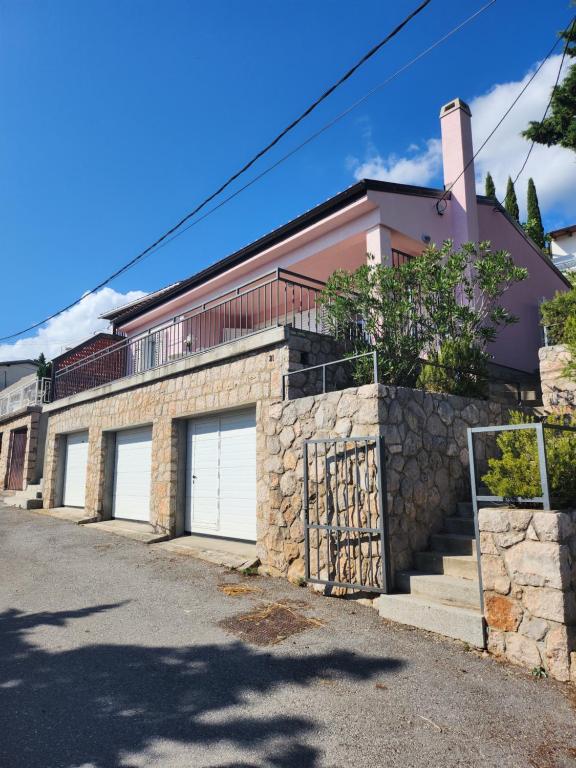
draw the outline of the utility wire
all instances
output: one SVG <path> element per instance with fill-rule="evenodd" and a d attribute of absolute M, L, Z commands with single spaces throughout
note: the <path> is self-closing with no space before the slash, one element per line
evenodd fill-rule
<path fill-rule="evenodd" d="M 560 37 L 558 37 L 553 45 L 537 68 L 525 84 L 487 137 L 457 177 L 445 190 L 442 196 L 436 203 L 436 207 L 439 212 L 442 212 L 446 209 L 446 198 L 450 191 L 471 165 L 501 125 L 530 85 L 554 51 L 560 41 Z M 566 31 L 572 26 L 576 17 L 574 17 Z M 441 211 L 439 206 L 444 202 L 444 206 Z"/>
<path fill-rule="evenodd" d="M 568 28 L 568 32 L 565 47 L 561 59 L 560 64 L 554 86 L 553 86 L 549 100 L 540 122 L 542 123 L 546 118 L 552 102 L 556 89 L 558 85 L 563 67 L 570 41 L 570 36 L 574 28 L 574 25 L 576 21 L 576 15 Z M 513 182 L 514 186 L 524 170 L 533 150 L 535 143 L 533 139 L 525 159 Z"/>
<path fill-rule="evenodd" d="M 225 205 L 286 161 L 341 120 L 400 75 L 455 34 L 494 4 L 497 0 L 491 0 L 482 7 L 428 47 L 370 90 L 308 137 L 261 172 L 193 221 L 178 231 L 156 247 L 153 252 L 148 252 L 146 258 L 172 242 Z"/>
<path fill-rule="evenodd" d="M 430 4 L 433 0 L 424 0 L 388 34 L 365 54 L 341 77 L 287 126 L 271 141 L 245 164 L 176 224 L 132 259 L 96 286 L 85 293 L 82 297 L 44 319 L 20 331 L 4 337 L 0 337 L 0 341 L 5 341 L 19 336 L 42 325 L 76 305 L 84 298 L 100 289 L 116 278 L 140 260 L 178 230 L 181 226 L 187 222 L 266 154 L 344 83 L 353 76 L 356 71 L 370 59 Z"/>

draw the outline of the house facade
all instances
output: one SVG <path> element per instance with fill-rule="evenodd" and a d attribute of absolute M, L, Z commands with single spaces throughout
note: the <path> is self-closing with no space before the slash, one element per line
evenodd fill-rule
<path fill-rule="evenodd" d="M 576 270 L 576 225 L 571 225 L 551 232 L 549 233 L 550 239 L 550 250 L 552 258 L 557 267 L 563 271 L 570 270 Z"/>
<path fill-rule="evenodd" d="M 173 537 L 187 533 L 257 542 L 260 560 L 274 573 L 287 574 L 295 562 L 301 562 L 303 533 L 296 518 L 303 461 L 293 446 L 321 430 L 345 436 L 353 426 L 350 416 L 336 413 L 340 405 L 318 403 L 312 419 L 305 417 L 312 404 L 306 383 L 284 379 L 287 373 L 336 359 L 341 352 L 326 333 L 317 299 L 327 278 L 337 268 L 353 270 L 369 259 L 394 266 L 420 254 L 429 242 L 490 240 L 494 248 L 509 250 L 517 264 L 528 268 L 529 278 L 509 291 L 506 302 L 521 322 L 504 330 L 491 350 L 496 365 L 528 375 L 537 371 L 540 340 L 538 307 L 541 300 L 567 288 L 567 281 L 494 200 L 476 195 L 469 108 L 458 99 L 444 107 L 441 113 L 445 182 L 451 191 L 364 180 L 253 243 L 187 279 L 108 314 L 113 332 L 87 341 L 54 361 L 52 402 L 44 408 L 48 416 L 44 478 L 44 505 L 51 508 L 65 506 L 83 508 L 88 519 L 120 518 L 145 523 Z M 436 473 L 446 473 L 464 450 L 461 433 L 451 432 L 450 444 L 434 458 Z M 371 401 L 382 403 L 377 391 L 356 414 L 356 424 L 386 431 L 382 405 L 368 415 Z M 430 521 L 423 511 L 415 536 L 404 532 L 407 565 L 410 555 L 440 521 Z M 415 501 L 413 492 L 406 503 L 424 509 L 426 500 Z M 295 400 L 294 410 L 273 406 L 286 400 Z M 495 418 L 500 411 L 487 409 L 482 418 Z M 455 504 L 457 488 L 442 503 Z"/>
<path fill-rule="evenodd" d="M 22 367 L 18 370 L 29 371 L 31 367 L 34 372 L 22 376 L 0 391 L 0 491 L 23 491 L 30 485 L 37 484 L 42 477 L 47 417 L 42 415 L 42 405 L 50 399 L 50 381 L 46 379 L 39 379 L 36 372 L 37 365 L 33 363 Z"/>

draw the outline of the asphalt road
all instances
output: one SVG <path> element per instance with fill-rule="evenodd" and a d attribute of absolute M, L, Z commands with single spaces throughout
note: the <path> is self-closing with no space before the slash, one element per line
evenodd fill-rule
<path fill-rule="evenodd" d="M 241 576 L 212 565 L 44 516 L 0 507 L 0 767 L 5 768 L 236 768 L 454 767 L 552 768 L 576 765 L 576 697 L 574 689 L 548 680 L 533 679 L 529 674 L 468 650 L 461 644 L 382 622 L 376 612 L 355 602 L 324 598 L 280 580 Z M 266 648 L 242 642 L 219 627 L 217 622 L 258 607 L 288 600 L 296 612 L 319 621 L 307 630 Z M 263 591 L 241 596 L 227 596 L 216 588 L 223 582 L 240 582 Z"/>

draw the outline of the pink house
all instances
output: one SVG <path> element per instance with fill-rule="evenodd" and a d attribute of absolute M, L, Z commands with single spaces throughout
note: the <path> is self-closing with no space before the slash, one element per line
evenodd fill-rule
<path fill-rule="evenodd" d="M 127 520 L 145 536 L 208 538 L 212 550 L 225 540 L 242 541 L 247 559 L 256 556 L 269 573 L 302 578 L 306 551 L 302 489 L 307 488 L 305 446 L 327 441 L 348 485 L 362 471 L 386 464 L 388 476 L 372 493 L 344 495 L 342 488 L 323 492 L 360 521 L 360 494 L 368 505 L 378 498 L 381 542 L 387 542 L 385 521 L 389 515 L 392 570 L 409 569 L 467 492 L 466 425 L 500 423 L 505 409 L 497 402 L 475 400 L 467 406 L 461 397 L 380 386 L 352 387 L 346 376 L 323 389 L 322 365 L 335 359 L 340 352 L 325 330 L 317 299 L 324 282 L 336 268 L 355 269 L 369 258 L 394 266 L 419 255 L 429 242 L 490 240 L 495 248 L 508 250 L 518 264 L 528 267 L 530 278 L 510 291 L 505 298 L 521 322 L 505 330 L 492 350 L 495 362 L 513 377 L 535 373 L 540 339 L 538 308 L 540 300 L 568 287 L 565 279 L 494 200 L 476 196 L 469 108 L 458 99 L 441 109 L 445 181 L 451 192 L 366 179 L 199 273 L 108 314 L 113 332 L 88 340 L 54 361 L 53 401 L 43 408 L 48 417 L 44 479 L 44 507 L 79 508 L 78 519 L 125 531 Z M 469 531 L 472 520 L 450 522 L 458 535 L 452 544 L 462 547 L 462 527 Z M 385 559 L 382 547 L 375 573 L 383 582 Z M 324 479 L 328 482 L 332 468 L 324 451 Z M 477 643 L 480 614 L 476 611 L 472 638 Z M 359 578 L 366 577 L 366 561 L 357 563 Z M 335 450 L 354 440 L 356 449 Z M 334 366 L 336 378 L 345 367 Z M 346 462 L 356 461 L 355 474 Z M 363 459 L 371 450 L 375 461 Z M 281 386 L 290 373 L 287 391 Z M 339 534 L 333 538 L 339 554 Z"/>
<path fill-rule="evenodd" d="M 451 239 L 456 243 L 489 240 L 494 248 L 509 250 L 517 264 L 528 268 L 529 279 L 513 288 L 506 297 L 510 309 L 519 317 L 520 323 L 504 330 L 491 351 L 496 364 L 526 372 L 535 372 L 538 364 L 537 352 L 541 341 L 538 313 L 539 302 L 569 287 L 563 276 L 496 201 L 476 194 L 470 109 L 459 98 L 444 106 L 440 112 L 445 186 L 451 192 L 442 200 L 443 190 L 365 179 L 272 232 L 187 279 L 104 316 L 112 322 L 114 332 L 139 341 L 130 346 L 126 370 L 127 376 L 283 322 L 311 330 L 321 331 L 313 300 L 323 281 L 337 268 L 353 270 L 363 263 L 369 253 L 377 262 L 392 264 L 419 254 L 428 243 Z"/>

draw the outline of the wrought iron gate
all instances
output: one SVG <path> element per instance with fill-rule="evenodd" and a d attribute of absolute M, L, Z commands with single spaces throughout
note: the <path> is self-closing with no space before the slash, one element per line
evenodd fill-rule
<path fill-rule="evenodd" d="M 304 492 L 305 578 L 309 582 L 344 588 L 387 593 L 391 587 L 389 564 L 385 474 L 384 441 L 382 436 L 305 440 L 304 445 Z"/>

